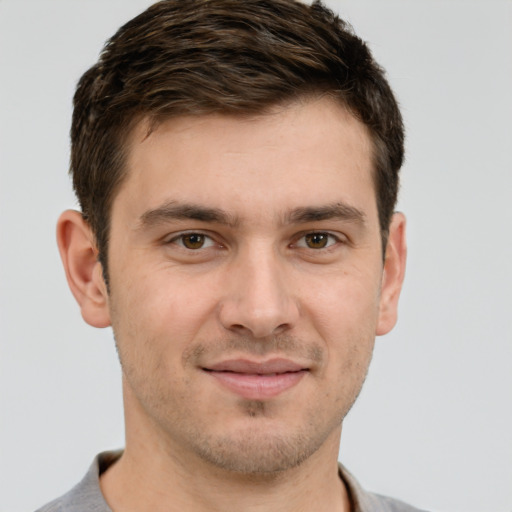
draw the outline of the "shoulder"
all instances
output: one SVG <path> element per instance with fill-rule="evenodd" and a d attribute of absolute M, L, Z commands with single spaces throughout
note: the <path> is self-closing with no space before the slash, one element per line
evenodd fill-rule
<path fill-rule="evenodd" d="M 37 510 L 36 512 L 111 512 L 102 495 L 99 483 L 99 475 L 111 464 L 120 457 L 121 452 L 104 452 L 96 457 L 85 476 L 79 483 L 68 492 L 62 496 L 50 502 Z"/>
<path fill-rule="evenodd" d="M 375 503 L 380 508 L 375 508 L 375 511 L 384 512 L 426 512 L 426 511 L 418 509 L 399 500 L 389 497 L 370 493 L 366 493 L 371 497 Z"/>
<path fill-rule="evenodd" d="M 411 506 L 399 500 L 389 497 L 371 493 L 363 489 L 357 480 L 340 463 L 339 468 L 340 475 L 346 486 L 353 504 L 353 512 L 426 512 Z"/>
<path fill-rule="evenodd" d="M 63 496 L 52 501 L 48 503 L 42 507 L 36 510 L 36 512 L 64 512 L 66 511 L 65 504 L 67 494 Z"/>
<path fill-rule="evenodd" d="M 39 508 L 36 512 L 79 512 L 87 510 L 77 503 L 77 499 L 80 499 L 80 487 L 82 482 L 76 486 L 72 488 L 69 492 Z"/>

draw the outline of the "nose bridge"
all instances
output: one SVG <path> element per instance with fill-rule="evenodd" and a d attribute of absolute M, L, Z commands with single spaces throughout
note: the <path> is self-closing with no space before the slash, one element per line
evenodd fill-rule
<path fill-rule="evenodd" d="M 279 333 L 291 328 L 296 322 L 298 315 L 298 307 L 289 282 L 287 278 L 287 271 L 284 259 L 268 241 L 260 240 L 240 250 L 232 267 L 229 272 L 228 285 L 221 308 L 221 320 L 225 328 L 232 330 L 249 332 L 254 337 L 259 338 Z"/>

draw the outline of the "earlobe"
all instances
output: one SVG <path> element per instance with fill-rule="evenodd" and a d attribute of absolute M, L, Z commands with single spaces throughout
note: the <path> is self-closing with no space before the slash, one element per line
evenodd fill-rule
<path fill-rule="evenodd" d="M 103 278 L 102 267 L 97 258 L 97 251 L 93 234 L 89 226 L 84 220 L 80 212 L 67 209 L 59 218 L 57 225 L 57 241 L 67 280 L 70 288 L 81 309 L 82 316 L 87 323 L 95 327 L 106 327 L 110 325 L 110 319 L 107 289 Z"/>
<path fill-rule="evenodd" d="M 378 323 L 377 324 L 376 335 L 383 335 L 389 333 L 396 323 L 397 319 L 398 302 L 405 274 L 406 260 L 407 253 L 405 228 L 406 224 L 405 216 L 401 213 L 395 213 L 391 221 L 387 245 L 382 278 Z"/>

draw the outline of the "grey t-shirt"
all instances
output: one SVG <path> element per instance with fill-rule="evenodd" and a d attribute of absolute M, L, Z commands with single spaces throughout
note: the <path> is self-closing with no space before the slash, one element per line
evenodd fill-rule
<path fill-rule="evenodd" d="M 85 476 L 76 486 L 63 496 L 49 503 L 35 512 L 112 512 L 102 495 L 99 483 L 99 476 L 122 455 L 122 451 L 105 452 L 98 455 Z M 340 476 L 345 483 L 353 506 L 352 512 L 423 512 L 400 501 L 364 491 L 360 485 L 348 471 L 340 465 Z"/>

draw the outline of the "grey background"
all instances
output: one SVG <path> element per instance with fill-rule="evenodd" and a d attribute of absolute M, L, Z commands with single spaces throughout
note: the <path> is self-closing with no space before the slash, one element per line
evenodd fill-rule
<path fill-rule="evenodd" d="M 340 458 L 367 488 L 437 511 L 512 512 L 512 239 L 512 127 L 512 1 L 399 0 L 401 1 L 335 0 L 328 2 L 353 24 L 386 69 L 402 105 L 408 130 L 407 162 L 404 168 L 400 207 L 408 216 L 410 256 L 398 327 L 389 335 L 378 340 L 369 378 L 359 400 L 345 422 Z M 96 452 L 123 445 L 120 375 L 110 330 L 96 330 L 85 325 L 66 285 L 54 240 L 55 222 L 61 210 L 76 206 L 67 175 L 71 96 L 77 79 L 96 59 L 105 38 L 151 2 L 144 0 L 0 0 L 0 511 L 25 512 L 62 493 L 79 480 Z"/>

